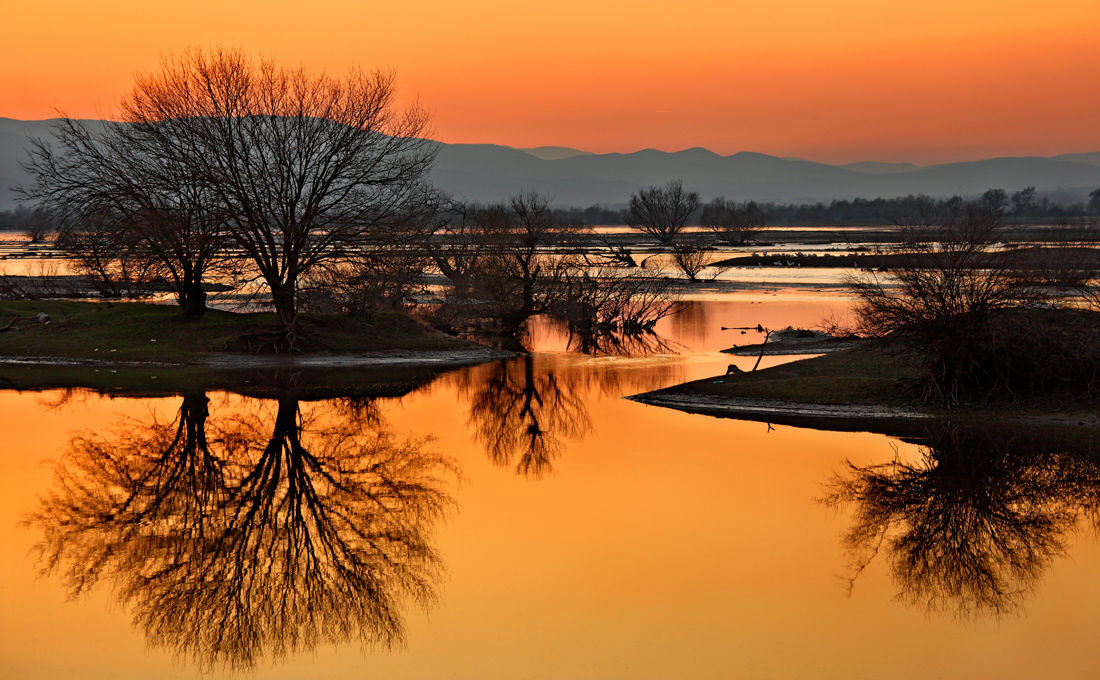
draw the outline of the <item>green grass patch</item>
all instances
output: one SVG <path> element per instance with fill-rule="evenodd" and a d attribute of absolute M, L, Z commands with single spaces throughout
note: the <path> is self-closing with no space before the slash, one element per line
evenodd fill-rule
<path fill-rule="evenodd" d="M 276 319 L 273 313 L 237 313 L 213 310 L 198 318 L 182 316 L 174 306 L 139 303 L 110 303 L 46 300 L 0 302 L 0 331 L 0 357 L 51 357 L 82 360 L 192 362 L 215 355 L 248 355 L 243 337 L 275 327 Z M 413 351 L 450 350 L 474 347 L 472 343 L 445 335 L 398 313 L 381 312 L 366 316 L 301 316 L 299 328 L 301 354 L 355 354 L 399 350 Z M 37 318 L 40 313 L 48 316 L 48 323 Z"/>
<path fill-rule="evenodd" d="M 719 396 L 734 399 L 759 399 L 812 404 L 844 405 L 912 405 L 919 400 L 917 384 L 920 373 L 918 358 L 883 343 L 869 342 L 857 347 L 822 356 L 796 361 L 749 373 L 714 377 L 681 384 L 658 392 Z"/>

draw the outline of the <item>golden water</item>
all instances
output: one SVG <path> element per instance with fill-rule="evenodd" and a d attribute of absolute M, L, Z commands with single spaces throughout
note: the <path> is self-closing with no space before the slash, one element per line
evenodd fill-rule
<path fill-rule="evenodd" d="M 202 675 L 277 678 L 414 678 L 1097 677 L 1100 661 L 1092 642 L 1100 615 L 1100 551 L 1085 508 L 1068 509 L 1049 488 L 1036 501 L 1018 488 L 1004 506 L 1053 521 L 1049 533 L 1024 534 L 1022 541 L 1054 538 L 1058 544 L 1037 546 L 1036 574 L 1010 574 L 998 584 L 1027 591 L 967 610 L 965 589 L 921 590 L 897 573 L 889 540 L 855 562 L 846 538 L 856 524 L 858 506 L 822 504 L 835 479 L 850 479 L 852 465 L 919 461 L 918 446 L 877 434 L 830 432 L 687 414 L 626 401 L 622 396 L 722 372 L 731 359 L 715 350 L 747 339 L 719 326 L 811 324 L 846 307 L 841 298 L 756 299 L 732 297 L 695 304 L 661 326 L 682 351 L 643 357 L 584 357 L 557 351 L 565 342 L 546 328 L 536 333 L 540 354 L 445 373 L 398 399 L 281 402 L 210 393 L 203 430 L 216 463 L 172 445 L 185 397 L 111 398 L 85 392 L 0 393 L 0 676 L 7 678 L 188 678 Z M 165 470 L 183 461 L 195 480 L 220 465 L 220 481 L 169 489 Z M 50 570 L 36 547 L 76 558 Z M 198 530 L 203 508 L 218 504 L 224 515 Z M 291 484 L 315 492 L 313 500 L 292 499 Z M 262 460 L 270 472 L 270 488 L 255 482 Z M 96 578 L 71 598 L 79 576 Z M 326 553 L 329 543 L 348 552 Z"/>

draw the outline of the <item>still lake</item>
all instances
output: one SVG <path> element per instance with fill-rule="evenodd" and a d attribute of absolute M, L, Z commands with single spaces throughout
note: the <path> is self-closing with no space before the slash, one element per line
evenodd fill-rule
<path fill-rule="evenodd" d="M 749 369 L 756 359 L 731 357 L 717 350 L 753 340 L 720 326 L 808 326 L 845 314 L 851 302 L 836 293 L 788 290 L 765 294 L 719 292 L 693 301 L 658 327 L 668 345 L 644 356 L 585 356 L 567 351 L 565 338 L 548 327 L 535 328 L 533 355 L 446 371 L 380 397 L 345 399 L 261 399 L 226 393 L 122 397 L 84 391 L 0 392 L 0 674 L 5 678 L 650 678 L 809 677 L 972 678 L 1096 677 L 1100 670 L 1093 638 L 1100 620 L 1100 544 L 1097 540 L 1100 470 L 1091 459 L 1033 446 L 1019 456 L 984 437 L 948 434 L 932 443 L 865 432 L 836 432 L 688 414 L 627 401 L 625 396 L 723 372 L 730 362 Z M 763 366 L 791 359 L 765 356 Z"/>

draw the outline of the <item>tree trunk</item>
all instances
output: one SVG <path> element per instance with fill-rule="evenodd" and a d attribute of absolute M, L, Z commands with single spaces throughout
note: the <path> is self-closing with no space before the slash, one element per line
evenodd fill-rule
<path fill-rule="evenodd" d="M 296 298 L 296 287 L 294 282 L 280 283 L 269 283 L 272 295 L 272 300 L 279 322 L 288 329 L 294 328 L 297 319 Z"/>
<path fill-rule="evenodd" d="M 201 277 L 188 275 L 185 278 L 177 295 L 182 314 L 189 316 L 202 316 L 207 309 L 206 304 L 206 294 Z"/>

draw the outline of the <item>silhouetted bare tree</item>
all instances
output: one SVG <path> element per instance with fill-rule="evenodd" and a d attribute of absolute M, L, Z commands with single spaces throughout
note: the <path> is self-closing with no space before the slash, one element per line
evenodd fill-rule
<path fill-rule="evenodd" d="M 567 273 L 576 258 L 560 251 L 569 243 L 574 226 L 558 224 L 547 199 L 537 194 L 520 194 L 512 197 L 508 203 L 484 206 L 470 206 L 464 209 L 465 226 L 448 236 L 467 239 L 464 245 L 431 245 L 437 261 L 442 262 L 445 273 L 456 283 L 458 316 L 490 319 L 502 336 L 515 339 L 531 316 L 553 312 L 567 292 L 564 284 Z"/>
<path fill-rule="evenodd" d="M 632 195 L 627 216 L 628 225 L 651 235 L 662 245 L 670 248 L 673 261 L 692 283 L 697 281 L 701 272 L 709 265 L 701 237 L 689 238 L 683 233 L 687 220 L 699 207 L 700 199 L 696 192 L 684 191 L 681 181 L 674 181 L 662 187 L 653 186 Z"/>
<path fill-rule="evenodd" d="M 434 159 L 435 146 L 424 138 L 428 116 L 419 108 L 397 109 L 394 74 L 353 70 L 344 78 L 310 74 L 303 68 L 284 68 L 265 60 L 256 64 L 237 51 L 195 51 L 167 63 L 159 73 L 141 76 L 122 105 L 123 120 L 152 134 L 217 199 L 217 214 L 231 242 L 242 251 L 271 291 L 273 305 L 283 326 L 295 326 L 299 279 L 322 263 L 345 259 L 359 246 L 392 228 L 401 229 L 421 192 L 419 182 Z"/>
<path fill-rule="evenodd" d="M 103 283 L 111 293 L 119 294 L 112 270 L 143 268 L 170 281 L 182 312 L 199 316 L 206 310 L 205 276 L 227 258 L 217 198 L 204 178 L 198 176 L 189 158 L 179 155 L 177 141 L 163 136 L 155 121 L 105 122 L 94 125 L 64 117 L 52 127 L 52 141 L 34 139 L 30 159 L 25 165 L 34 182 L 21 190 L 25 197 L 39 203 L 51 215 L 60 232 L 59 245 L 73 255 L 80 268 Z"/>
<path fill-rule="evenodd" d="M 754 201 L 748 201 L 740 204 L 719 196 L 704 205 L 700 221 L 701 225 L 710 229 L 723 241 L 735 245 L 744 244 L 756 234 L 765 223 L 766 215 L 762 207 Z"/>
<path fill-rule="evenodd" d="M 698 193 L 684 190 L 681 181 L 673 181 L 664 186 L 653 186 L 639 191 L 631 196 L 627 218 L 628 225 L 653 237 L 662 245 L 672 246 L 684 228 L 690 215 L 698 208 L 700 201 Z"/>

